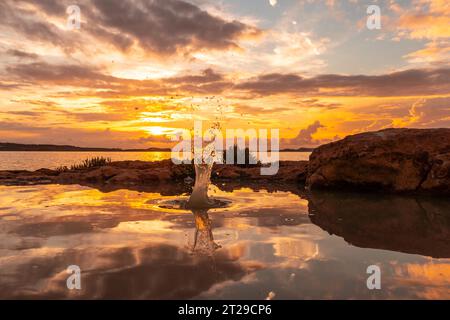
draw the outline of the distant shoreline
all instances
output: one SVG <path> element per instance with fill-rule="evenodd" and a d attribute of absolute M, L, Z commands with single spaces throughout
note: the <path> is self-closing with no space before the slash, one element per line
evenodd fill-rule
<path fill-rule="evenodd" d="M 171 152 L 171 150 L 170 149 L 166 150 L 10 150 L 0 149 L 0 152 Z M 302 152 L 306 153 L 311 152 L 315 149 L 307 150 L 293 150 L 287 149 L 289 150 L 280 150 L 277 152 L 287 152 L 285 153 L 294 152 Z M 269 152 L 273 152 L 270 150 L 266 151 Z"/>
<path fill-rule="evenodd" d="M 117 150 L 10 150 L 0 149 L 0 152 L 171 152 L 171 150 L 170 149 L 166 150 Z"/>
<path fill-rule="evenodd" d="M 42 144 L 32 145 L 25 144 L 5 143 L 0 143 L 0 152 L 15 152 L 13 151 L 22 152 L 171 152 L 171 148 L 158 148 L 136 149 L 105 148 L 101 148 L 79 147 L 67 145 L 46 145 Z M 288 148 L 290 149 L 284 149 L 278 151 L 280 152 L 312 152 L 315 148 L 302 148 L 294 149 Z"/>
<path fill-rule="evenodd" d="M 153 147 L 145 149 L 132 149 L 110 148 L 88 147 L 80 147 L 68 145 L 62 145 L 40 144 L 27 144 L 5 143 L 0 143 L 0 151 L 6 151 L 10 152 L 13 151 L 23 151 L 32 152 L 36 151 L 51 152 L 169 152 L 172 150 L 169 148 L 155 148 Z"/>

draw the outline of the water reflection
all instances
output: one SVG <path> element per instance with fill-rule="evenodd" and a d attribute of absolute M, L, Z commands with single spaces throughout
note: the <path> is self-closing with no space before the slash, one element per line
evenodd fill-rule
<path fill-rule="evenodd" d="M 195 222 L 195 228 L 194 241 L 192 249 L 193 252 L 198 252 L 205 253 L 209 255 L 212 255 L 216 249 L 220 248 L 221 246 L 214 242 L 214 237 L 212 232 L 211 221 L 209 217 L 207 209 L 198 209 L 192 211 L 194 216 Z"/>
<path fill-rule="evenodd" d="M 393 196 L 366 194 L 319 192 L 313 192 L 309 197 L 309 210 L 311 221 L 331 234 L 335 234 L 343 238 L 352 245 L 365 248 L 373 248 L 397 251 L 441 258 L 450 258 L 450 203 L 449 199 L 437 198 L 402 196 Z"/>
<path fill-rule="evenodd" d="M 263 299 L 270 295 L 278 299 L 329 299 L 450 298 L 449 219 L 449 200 L 402 197 L 387 197 L 349 194 L 315 193 L 306 195 L 297 189 L 285 186 L 278 188 L 271 186 L 270 190 L 228 184 L 211 189 L 212 197 L 231 199 L 232 205 L 208 210 L 174 210 L 158 207 L 158 201 L 187 198 L 188 192 L 167 196 L 159 192 L 120 189 L 106 192 L 89 187 L 56 185 L 21 187 L 0 187 L 0 298 L 167 299 Z M 82 271 L 82 291 L 69 291 L 65 285 L 67 265 L 78 264 Z M 380 265 L 382 272 L 382 291 L 368 291 L 366 285 L 366 267 L 372 264 Z"/>

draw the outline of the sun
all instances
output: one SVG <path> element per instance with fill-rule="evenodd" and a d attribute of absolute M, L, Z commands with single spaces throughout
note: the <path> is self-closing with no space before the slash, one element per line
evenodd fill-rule
<path fill-rule="evenodd" d="M 153 126 L 149 127 L 146 127 L 144 128 L 149 134 L 154 135 L 166 135 L 175 134 L 179 129 L 167 127 L 159 126 Z"/>

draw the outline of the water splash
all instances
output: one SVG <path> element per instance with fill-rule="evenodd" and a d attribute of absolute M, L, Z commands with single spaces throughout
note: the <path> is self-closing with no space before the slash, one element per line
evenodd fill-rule
<path fill-rule="evenodd" d="M 195 230 L 194 241 L 192 248 L 192 252 L 198 252 L 205 253 L 210 255 L 217 249 L 221 247 L 214 240 L 212 230 L 211 221 L 209 217 L 207 209 L 202 209 L 200 210 L 194 210 L 192 211 L 194 215 L 196 228 Z"/>
<path fill-rule="evenodd" d="M 220 122 L 215 122 L 208 131 L 210 138 L 210 142 L 205 146 L 199 146 L 194 143 L 194 154 L 195 182 L 192 193 L 187 203 L 186 207 L 192 209 L 212 208 L 215 204 L 215 201 L 210 199 L 208 195 L 208 191 L 211 180 L 211 174 L 214 162 L 220 161 L 220 157 L 222 154 L 216 150 L 215 140 L 220 130 Z"/>
<path fill-rule="evenodd" d="M 212 164 L 195 164 L 195 183 L 190 197 L 187 203 L 186 208 L 208 208 L 213 207 L 214 201 L 209 198 L 208 193 L 212 168 Z"/>

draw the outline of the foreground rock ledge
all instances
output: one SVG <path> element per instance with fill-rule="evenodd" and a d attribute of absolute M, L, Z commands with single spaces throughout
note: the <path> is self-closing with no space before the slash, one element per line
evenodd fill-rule
<path fill-rule="evenodd" d="M 48 184 L 56 183 L 61 184 L 87 184 L 132 185 L 151 185 L 157 183 L 184 183 L 185 178 L 194 178 L 195 174 L 193 165 L 175 165 L 169 160 L 164 160 L 155 162 L 133 161 L 125 161 L 113 162 L 105 166 L 59 172 L 54 170 L 46 169 L 40 169 L 36 171 L 0 171 L 0 185 L 25 185 Z M 273 176 L 261 176 L 260 171 L 261 167 L 255 166 L 214 165 L 212 176 L 212 181 L 265 181 L 266 185 L 270 181 L 276 181 L 288 183 L 304 183 L 306 179 L 308 161 L 281 161 L 278 173 Z"/>
<path fill-rule="evenodd" d="M 443 194 L 450 194 L 450 129 L 387 129 L 381 131 L 364 133 L 351 136 L 339 141 L 324 145 L 314 150 L 310 158 L 307 181 L 307 185 L 310 189 L 325 188 L 353 188 L 359 190 L 369 190 L 399 192 L 417 192 Z"/>

